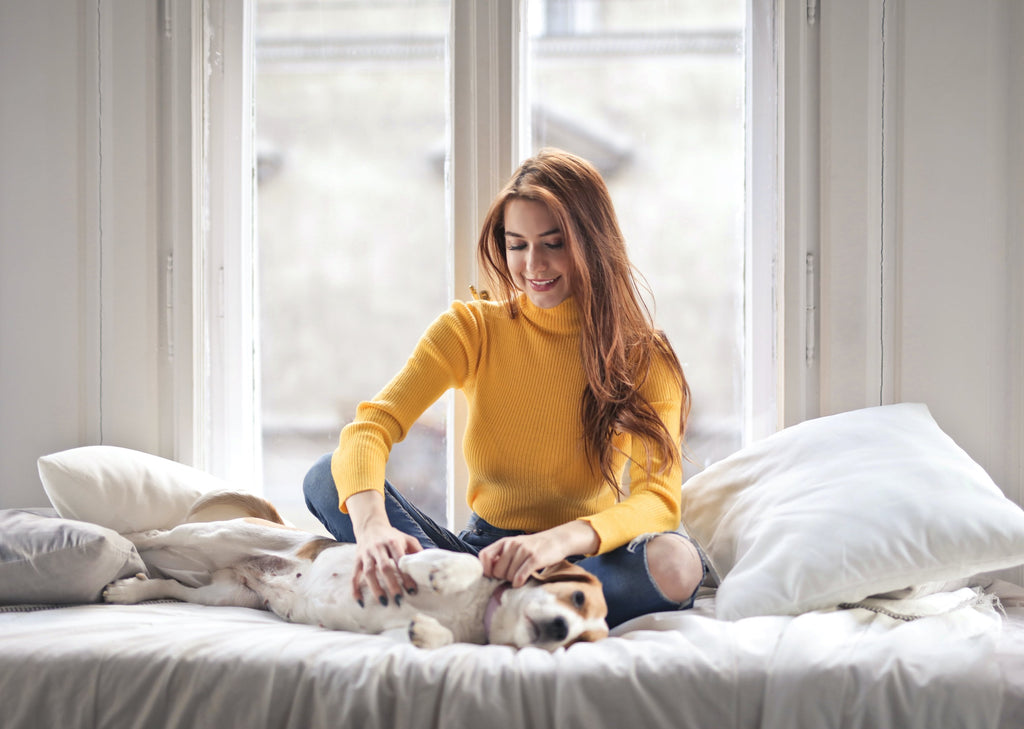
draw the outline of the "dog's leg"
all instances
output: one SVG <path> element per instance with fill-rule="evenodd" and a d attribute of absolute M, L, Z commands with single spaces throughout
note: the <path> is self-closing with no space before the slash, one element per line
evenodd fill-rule
<path fill-rule="evenodd" d="M 298 530 L 285 528 L 272 524 L 239 519 L 217 522 L 191 522 L 178 525 L 169 530 L 150 530 L 123 535 L 135 545 L 140 552 L 171 550 L 202 555 L 203 561 L 211 567 L 210 572 L 230 566 L 260 551 L 293 551 L 310 541 L 311 536 Z"/>
<path fill-rule="evenodd" d="M 403 556 L 399 561 L 399 568 L 416 582 L 418 588 L 444 595 L 452 595 L 462 592 L 480 581 L 483 576 L 482 564 L 476 556 L 463 553 L 459 553 L 438 549 L 430 549 Z"/>
<path fill-rule="evenodd" d="M 167 539 L 169 531 L 153 529 L 147 531 L 124 534 L 123 536 L 133 543 L 139 551 L 160 548 Z"/>
<path fill-rule="evenodd" d="M 147 600 L 172 599 L 212 606 L 236 606 L 256 608 L 263 608 L 262 600 L 240 580 L 233 570 L 220 570 L 212 574 L 212 582 L 208 585 L 192 588 L 170 579 L 150 579 L 141 573 L 135 577 L 114 581 L 103 590 L 102 597 L 105 602 L 120 604 L 133 604 Z"/>
<path fill-rule="evenodd" d="M 408 633 L 411 643 L 418 648 L 433 649 L 449 645 L 454 642 L 454 635 L 450 630 L 434 618 L 423 614 L 417 614 L 409 624 Z"/>

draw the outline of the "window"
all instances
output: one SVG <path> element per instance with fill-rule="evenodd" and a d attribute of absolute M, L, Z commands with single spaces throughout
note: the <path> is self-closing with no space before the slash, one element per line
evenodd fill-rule
<path fill-rule="evenodd" d="M 744 26 L 746 6 L 744 1 L 668 2 L 661 0 L 551 0 L 529 2 L 529 95 L 534 147 L 549 145 L 573 150 L 599 165 L 608 184 L 632 258 L 653 292 L 656 324 L 666 331 L 682 362 L 694 396 L 688 447 L 694 463 L 691 472 L 740 448 L 743 430 L 744 174 Z"/>
<path fill-rule="evenodd" d="M 747 371 L 772 366 L 761 354 L 756 364 L 745 345 L 749 274 L 744 242 L 748 203 L 747 4 L 746 0 L 503 0 L 491 4 L 457 0 L 256 0 L 254 101 L 258 158 L 258 230 L 263 469 L 264 491 L 295 523 L 313 529 L 302 504 L 300 482 L 311 461 L 334 448 L 340 427 L 397 371 L 428 324 L 454 297 L 467 298 L 477 218 L 517 161 L 542 145 L 558 146 L 593 160 L 606 176 L 634 261 L 652 289 L 656 323 L 666 330 L 682 360 L 695 395 L 688 450 L 695 470 L 739 448 L 750 416 Z M 462 488 L 455 464 L 461 460 L 458 397 L 434 406 L 392 455 L 388 476 L 432 516 L 459 526 Z"/>
<path fill-rule="evenodd" d="M 447 0 L 411 2 L 320 2 L 261 0 L 257 3 L 255 104 L 258 139 L 258 238 L 260 269 L 263 466 L 265 492 L 293 521 L 306 518 L 300 487 L 303 475 L 316 458 L 334 449 L 341 426 L 353 417 L 359 402 L 372 396 L 398 371 L 426 326 L 446 307 L 449 299 L 445 175 L 447 110 L 445 48 L 450 10 Z M 442 521 L 446 518 L 447 402 L 440 402 L 428 411 L 393 452 L 387 474 L 424 511 Z"/>

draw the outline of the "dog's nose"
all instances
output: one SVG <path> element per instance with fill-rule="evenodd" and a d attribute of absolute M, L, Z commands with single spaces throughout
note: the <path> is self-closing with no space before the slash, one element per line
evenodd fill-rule
<path fill-rule="evenodd" d="M 569 630 L 568 623 L 564 617 L 558 616 L 545 624 L 543 632 L 545 640 L 558 642 L 563 641 L 568 636 Z"/>

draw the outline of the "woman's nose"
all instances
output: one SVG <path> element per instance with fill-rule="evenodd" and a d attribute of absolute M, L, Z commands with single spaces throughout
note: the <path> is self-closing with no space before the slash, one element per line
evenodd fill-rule
<path fill-rule="evenodd" d="M 538 248 L 534 248 L 528 251 L 527 260 L 527 270 L 533 272 L 544 270 L 546 267 L 546 256 L 544 252 Z"/>

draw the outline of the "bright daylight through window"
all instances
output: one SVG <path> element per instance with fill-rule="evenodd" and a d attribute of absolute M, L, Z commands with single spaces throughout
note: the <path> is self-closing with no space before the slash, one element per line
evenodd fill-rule
<path fill-rule="evenodd" d="M 448 0 L 257 0 L 255 23 L 256 77 L 254 87 L 258 149 L 258 234 L 264 491 L 297 525 L 318 529 L 302 506 L 301 479 L 315 458 L 335 448 L 340 428 L 354 417 L 357 403 L 372 396 L 398 371 L 427 325 L 455 298 L 469 298 L 469 291 L 449 291 L 447 185 L 465 184 L 446 177 L 448 92 L 446 57 L 451 11 Z M 519 74 L 533 149 L 554 145 L 592 160 L 606 177 L 633 259 L 653 293 L 655 321 L 667 333 L 681 359 L 694 395 L 688 443 L 689 474 L 739 448 L 743 431 L 743 395 L 745 0 L 530 0 L 526 3 L 524 71 Z M 394 450 L 387 470 L 391 481 L 434 518 L 444 522 L 449 447 L 461 447 L 446 442 L 447 401 L 435 405 Z"/>

